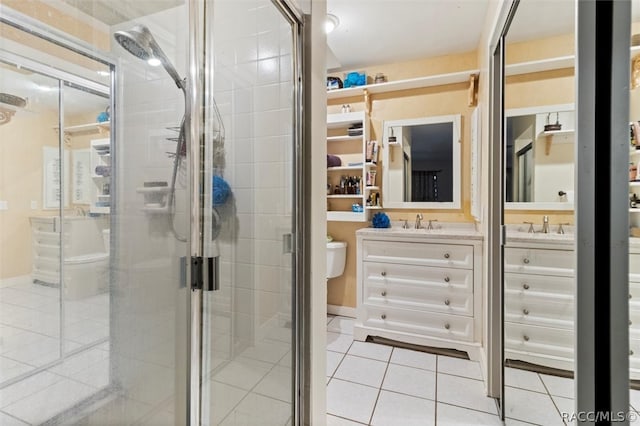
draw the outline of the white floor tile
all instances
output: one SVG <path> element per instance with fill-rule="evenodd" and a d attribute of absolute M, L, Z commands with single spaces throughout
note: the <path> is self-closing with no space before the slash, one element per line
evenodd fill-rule
<path fill-rule="evenodd" d="M 437 417 L 436 422 L 438 426 L 456 426 L 477 425 L 498 426 L 503 424 L 499 417 L 495 415 L 441 403 L 437 403 Z"/>
<path fill-rule="evenodd" d="M 574 425 L 578 423 L 574 420 L 570 420 L 573 415 L 576 411 L 575 403 L 573 399 L 565 398 L 557 396 L 552 396 L 552 399 L 560 413 L 561 418 L 563 419 L 565 423 L 569 425 Z"/>
<path fill-rule="evenodd" d="M 367 342 L 354 341 L 349 350 L 348 353 L 350 355 L 358 356 L 377 360 L 387 362 L 389 361 L 392 350 L 391 346 L 384 345 Z"/>
<path fill-rule="evenodd" d="M 203 404 L 203 417 L 211 420 L 208 424 L 216 425 L 220 423 L 231 411 L 249 392 L 219 382 L 213 381 L 203 388 L 205 392 L 203 396 L 205 402 Z"/>
<path fill-rule="evenodd" d="M 31 395 L 63 379 L 61 376 L 47 372 L 41 372 L 34 375 L 32 375 L 16 383 L 6 387 L 0 390 L 0 409 L 15 402 L 23 398 Z"/>
<path fill-rule="evenodd" d="M 342 334 L 331 332 L 327 332 L 327 350 L 343 353 L 347 352 L 353 341 L 353 337 L 350 335 Z"/>
<path fill-rule="evenodd" d="M 536 373 L 524 370 L 505 367 L 505 385 L 507 386 L 544 393 L 548 393 L 547 392 L 538 374 Z"/>
<path fill-rule="evenodd" d="M 330 351 L 326 351 L 326 375 L 329 377 L 333 376 L 339 364 L 342 360 L 344 358 L 344 354 Z"/>
<path fill-rule="evenodd" d="M 251 390 L 271 369 L 272 365 L 264 362 L 246 358 L 236 358 L 215 374 L 214 380 L 244 389 Z"/>
<path fill-rule="evenodd" d="M 347 355 L 346 355 L 334 375 L 335 378 L 375 387 L 379 388 L 381 386 L 387 365 L 385 362 Z"/>
<path fill-rule="evenodd" d="M 394 364 L 398 364 L 418 368 L 434 371 L 436 370 L 436 355 L 417 351 L 400 348 L 394 348 L 393 351 L 390 362 Z"/>
<path fill-rule="evenodd" d="M 103 350 L 96 348 L 90 348 L 70 357 L 63 362 L 49 369 L 52 372 L 64 376 L 68 376 L 73 373 L 85 370 L 108 358 L 109 357 L 109 353 Z"/>
<path fill-rule="evenodd" d="M 566 378 L 555 376 L 540 374 L 540 376 L 545 385 L 550 395 L 559 396 L 572 399 L 574 398 L 574 383 L 573 379 Z"/>
<path fill-rule="evenodd" d="M 547 426 L 558 425 L 562 425 L 563 423 L 559 413 L 552 401 L 550 396 L 538 393 L 515 388 L 508 388 L 505 392 L 505 417 Z"/>
<path fill-rule="evenodd" d="M 175 414 L 171 413 L 167 411 L 163 411 L 155 410 L 151 415 L 145 418 L 140 421 L 140 426 L 175 426 L 176 422 Z"/>
<path fill-rule="evenodd" d="M 0 383 L 14 378 L 34 369 L 33 366 L 0 356 Z"/>
<path fill-rule="evenodd" d="M 327 314 L 327 322 L 326 320 L 327 326 L 335 317 L 335 316 L 330 314 Z"/>
<path fill-rule="evenodd" d="M 367 386 L 361 385 L 340 380 L 334 378 L 330 382 L 327 388 L 327 413 L 362 423 L 368 424 L 371 417 L 378 394 L 378 389 Z"/>
<path fill-rule="evenodd" d="M 0 426 L 27 426 L 27 423 L 25 423 L 13 417 L 8 415 L 1 412 L 0 413 Z"/>
<path fill-rule="evenodd" d="M 445 356 L 438 356 L 437 363 L 437 371 L 440 373 L 445 373 L 479 380 L 483 380 L 480 366 L 478 362 L 457 358 Z"/>
<path fill-rule="evenodd" d="M 278 362 L 290 349 L 291 345 L 284 343 L 278 343 L 264 342 L 264 341 L 256 344 L 256 345 L 244 350 L 240 356 L 274 364 Z"/>
<path fill-rule="evenodd" d="M 262 379 L 254 389 L 254 392 L 261 395 L 271 397 L 287 403 L 291 403 L 292 393 L 291 389 L 292 377 L 292 372 L 291 368 L 288 368 L 276 366 Z"/>
<path fill-rule="evenodd" d="M 436 395 L 437 401 L 453 405 L 464 407 L 481 411 L 491 414 L 497 414 L 496 405 L 494 399 L 487 397 L 485 393 L 483 382 L 478 380 L 438 373 L 437 376 L 437 384 Z"/>
<path fill-rule="evenodd" d="M 287 403 L 260 395 L 252 393 L 244 398 L 240 404 L 231 411 L 221 424 L 225 426 L 264 425 L 284 425 L 289 419 L 291 415 L 291 405 Z"/>
<path fill-rule="evenodd" d="M 359 426 L 363 424 L 342 418 L 327 414 L 329 415 L 326 416 L 327 420 L 327 426 Z"/>
<path fill-rule="evenodd" d="M 420 426 L 435 425 L 435 402 L 428 400 L 386 391 L 382 390 L 378 399 L 371 424 L 377 426 L 395 426 L 399 425 L 408 426 Z"/>
<path fill-rule="evenodd" d="M 630 400 L 630 404 L 636 411 L 640 411 L 640 390 L 638 390 L 630 389 L 629 400 Z"/>
<path fill-rule="evenodd" d="M 355 319 L 346 317 L 337 316 L 330 321 L 327 326 L 327 331 L 335 332 L 343 334 L 348 334 L 352 336 L 355 322 Z"/>
<path fill-rule="evenodd" d="M 65 379 L 2 409 L 13 416 L 24 420 L 29 423 L 36 424 L 42 423 L 54 416 L 70 408 L 82 400 L 89 397 L 95 393 L 95 389 L 91 387 L 68 379 Z"/>
<path fill-rule="evenodd" d="M 402 393 L 408 395 L 434 400 L 436 387 L 435 378 L 436 372 L 393 364 L 389 364 L 382 387 L 382 389 Z"/>

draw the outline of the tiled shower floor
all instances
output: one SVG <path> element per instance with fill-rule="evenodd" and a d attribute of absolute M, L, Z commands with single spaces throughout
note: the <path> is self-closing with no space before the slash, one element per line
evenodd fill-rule
<path fill-rule="evenodd" d="M 371 343 L 354 341 L 352 337 L 354 320 L 349 318 L 329 316 L 327 327 L 327 403 L 328 425 L 343 426 L 364 424 L 369 425 L 409 426 L 444 425 L 501 425 L 495 401 L 485 396 L 480 367 L 476 362 Z M 509 368 L 506 368 L 506 425 L 564 425 L 560 412 L 574 412 L 574 380 Z M 640 391 L 630 391 L 632 409 L 640 407 Z"/>

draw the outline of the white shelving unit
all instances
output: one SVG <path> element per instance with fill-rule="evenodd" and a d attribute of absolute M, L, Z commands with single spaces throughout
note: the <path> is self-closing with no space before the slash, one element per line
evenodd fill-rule
<path fill-rule="evenodd" d="M 545 155 L 549 155 L 551 148 L 552 144 L 567 143 L 573 143 L 575 136 L 575 129 L 567 129 L 565 130 L 543 131 L 539 133 L 537 137 L 545 139 Z"/>
<path fill-rule="evenodd" d="M 90 166 L 91 176 L 94 188 L 91 192 L 91 203 L 89 209 L 90 212 L 96 214 L 110 214 L 111 194 L 110 190 L 111 182 L 111 169 L 107 176 L 100 175 L 96 173 L 96 168 L 100 166 L 111 168 L 111 144 L 109 138 L 91 140 L 90 145 L 91 150 L 90 155 Z"/>
<path fill-rule="evenodd" d="M 328 183 L 331 188 L 331 194 L 327 194 L 327 220 L 336 221 L 367 222 L 369 217 L 366 201 L 373 188 L 380 189 L 376 187 L 365 187 L 367 171 L 375 169 L 378 165 L 365 162 L 366 144 L 369 138 L 369 127 L 366 112 L 352 112 L 341 114 L 328 114 L 327 119 L 328 134 L 327 141 L 327 153 L 339 156 L 342 162 L 341 166 L 327 168 Z M 359 194 L 335 194 L 334 190 L 343 176 L 345 177 L 354 176 L 360 179 Z M 348 129 L 355 125 L 362 125 L 362 135 L 354 136 L 348 136 Z M 352 211 L 352 204 L 359 204 L 362 208 L 361 212 Z"/>
<path fill-rule="evenodd" d="M 327 99 L 335 99 L 356 96 L 362 96 L 365 90 L 370 94 L 382 93 L 428 87 L 468 82 L 471 75 L 480 73 L 478 69 L 421 77 L 368 85 L 353 87 L 342 89 L 335 89 L 327 92 Z"/>

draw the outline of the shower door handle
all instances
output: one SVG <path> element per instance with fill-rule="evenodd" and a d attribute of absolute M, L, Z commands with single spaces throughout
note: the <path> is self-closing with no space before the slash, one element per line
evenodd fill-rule
<path fill-rule="evenodd" d="M 191 258 L 190 266 L 191 270 L 191 281 L 189 286 L 192 290 L 215 291 L 220 290 L 219 267 L 219 256 L 211 257 L 203 257 L 195 256 Z M 181 278 L 181 287 L 186 287 L 187 276 L 186 272 L 187 268 L 187 257 L 182 257 L 180 262 Z"/>
<path fill-rule="evenodd" d="M 293 233 L 289 233 L 287 234 L 283 234 L 282 237 L 283 254 L 290 254 L 295 252 Z"/>

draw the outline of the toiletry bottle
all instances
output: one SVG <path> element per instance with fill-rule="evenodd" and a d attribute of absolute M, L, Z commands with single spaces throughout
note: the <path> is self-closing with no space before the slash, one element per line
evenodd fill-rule
<path fill-rule="evenodd" d="M 632 163 L 630 163 L 629 168 L 629 181 L 635 181 L 637 177 L 637 166 Z"/>

